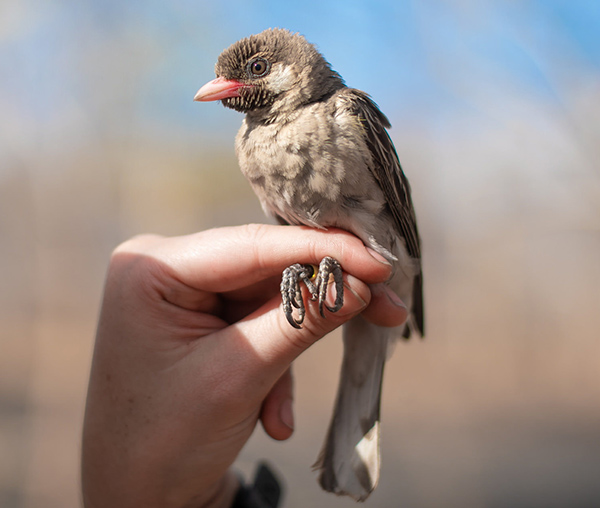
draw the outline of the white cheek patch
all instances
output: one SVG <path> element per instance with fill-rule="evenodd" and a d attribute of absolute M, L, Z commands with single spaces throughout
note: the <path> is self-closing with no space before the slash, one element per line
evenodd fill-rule
<path fill-rule="evenodd" d="M 278 63 L 272 66 L 270 74 L 267 80 L 269 84 L 269 88 L 276 94 L 289 90 L 296 80 L 296 74 L 293 70 L 292 66 L 285 66 L 280 63 Z"/>

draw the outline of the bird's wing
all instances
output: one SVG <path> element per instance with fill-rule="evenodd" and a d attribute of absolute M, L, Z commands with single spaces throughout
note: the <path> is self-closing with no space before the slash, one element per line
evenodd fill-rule
<path fill-rule="evenodd" d="M 414 208 L 412 203 L 410 185 L 402 170 L 396 150 L 386 129 L 390 127 L 389 121 L 367 94 L 359 90 L 347 88 L 342 92 L 344 100 L 351 114 L 356 116 L 363 129 L 366 143 L 371 155 L 372 160 L 369 169 L 382 189 L 398 233 L 404 240 L 409 255 L 420 262 L 421 253 L 419 236 Z M 418 330 L 423 334 L 422 273 L 415 276 L 413 310 Z"/>
<path fill-rule="evenodd" d="M 397 153 L 386 129 L 390 127 L 388 119 L 366 93 L 355 89 L 346 89 L 346 93 L 350 110 L 352 114 L 356 115 L 363 129 L 366 142 L 372 158 L 372 163 L 369 168 L 383 191 L 398 232 L 405 240 L 407 250 L 410 256 L 416 259 L 420 259 L 420 244 L 414 208 L 412 204 L 410 186 L 408 181 L 402 170 Z"/>

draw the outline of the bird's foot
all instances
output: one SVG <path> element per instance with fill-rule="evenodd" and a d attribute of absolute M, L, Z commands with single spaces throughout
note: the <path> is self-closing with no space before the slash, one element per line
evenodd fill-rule
<path fill-rule="evenodd" d="M 338 312 L 343 307 L 343 272 L 338 261 L 330 257 L 325 257 L 318 266 L 295 264 L 284 270 L 280 287 L 285 315 L 289 323 L 295 328 L 300 328 L 305 316 L 306 311 L 301 291 L 301 281 L 306 286 L 311 295 L 311 300 L 318 301 L 319 314 L 324 318 L 324 306 L 331 312 Z M 328 289 L 329 281 L 332 276 L 335 284 L 336 298 L 333 306 L 331 307 L 325 303 Z M 294 317 L 293 308 L 297 309 L 298 316 Z"/>

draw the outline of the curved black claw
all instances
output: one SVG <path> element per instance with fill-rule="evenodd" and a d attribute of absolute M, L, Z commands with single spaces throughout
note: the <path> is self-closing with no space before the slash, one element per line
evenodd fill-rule
<path fill-rule="evenodd" d="M 291 326 L 300 329 L 305 316 L 305 306 L 302 297 L 300 281 L 304 282 L 310 293 L 313 299 L 316 299 L 317 289 L 311 280 L 314 274 L 314 268 L 310 265 L 306 265 L 294 264 L 284 270 L 280 287 L 282 298 L 284 312 L 287 319 Z M 298 309 L 298 318 L 295 318 L 293 314 L 293 308 Z"/>
<path fill-rule="evenodd" d="M 343 274 L 342 269 L 338 261 L 331 257 L 324 257 L 320 264 L 315 283 L 318 290 L 318 306 L 321 316 L 325 318 L 323 309 L 324 305 L 330 312 L 337 312 L 342 308 L 344 299 Z M 335 285 L 336 297 L 333 307 L 328 306 L 325 302 L 327 294 L 329 279 L 332 274 Z"/>
<path fill-rule="evenodd" d="M 315 266 L 294 264 L 284 270 L 280 287 L 280 291 L 282 296 L 283 308 L 286 317 L 291 326 L 300 329 L 305 317 L 306 310 L 301 291 L 301 281 L 305 284 L 311 295 L 312 301 L 317 301 L 320 314 L 324 317 L 324 306 L 331 312 L 338 312 L 343 307 L 343 272 L 338 261 L 330 257 L 325 257 L 321 262 L 318 268 L 318 272 L 315 278 Z M 329 281 L 332 274 L 336 291 L 336 298 L 333 308 L 325 304 Z M 294 317 L 293 309 L 297 309 L 298 318 Z"/>

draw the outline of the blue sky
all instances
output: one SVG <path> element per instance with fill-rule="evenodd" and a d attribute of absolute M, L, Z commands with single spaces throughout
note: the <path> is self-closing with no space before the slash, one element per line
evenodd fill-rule
<path fill-rule="evenodd" d="M 198 87 L 213 76 L 212 68 L 220 51 L 237 39 L 275 25 L 302 33 L 317 46 L 350 85 L 369 92 L 395 123 L 418 121 L 442 128 L 452 128 L 454 119 L 480 115 L 482 102 L 502 100 L 507 91 L 531 96 L 536 101 L 561 102 L 562 88 L 575 80 L 600 74 L 600 2 L 544 0 L 515 2 L 501 1 L 464 2 L 454 1 L 325 1 L 285 2 L 268 0 L 215 2 L 183 0 L 169 2 L 90 0 L 86 2 L 58 1 L 51 3 L 27 0 L 4 8 L 4 21 L 0 26 L 0 61 L 2 102 L 13 114 L 41 129 L 77 129 L 77 121 L 68 122 L 69 115 L 80 115 L 88 122 L 110 122 L 115 135 L 132 129 L 178 133 L 204 131 L 211 135 L 240 124 L 238 115 L 213 105 L 197 105 L 190 101 Z"/>

